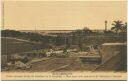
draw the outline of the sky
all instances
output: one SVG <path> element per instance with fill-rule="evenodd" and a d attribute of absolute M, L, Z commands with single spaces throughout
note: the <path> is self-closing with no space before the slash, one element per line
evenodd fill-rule
<path fill-rule="evenodd" d="M 108 23 L 107 24 L 109 30 L 112 26 L 111 25 L 114 20 L 120 20 L 124 22 L 122 23 L 126 22 L 126 2 L 124 1 L 5 1 L 4 4 L 4 27 L 5 29 L 24 30 L 35 30 L 36 27 L 36 30 L 67 30 L 84 29 L 82 28 L 87 27 L 90 29 L 104 29 L 105 25 L 105 21 L 106 19 Z"/>

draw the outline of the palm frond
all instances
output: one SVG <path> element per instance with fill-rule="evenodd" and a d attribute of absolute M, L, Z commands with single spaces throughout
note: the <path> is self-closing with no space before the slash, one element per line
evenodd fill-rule
<path fill-rule="evenodd" d="M 117 28 L 113 27 L 112 26 L 111 30 L 115 30 Z"/>

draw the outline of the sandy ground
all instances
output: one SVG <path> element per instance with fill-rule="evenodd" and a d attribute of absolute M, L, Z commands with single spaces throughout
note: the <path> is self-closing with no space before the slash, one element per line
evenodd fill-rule
<path fill-rule="evenodd" d="M 96 64 L 92 63 L 93 64 L 89 63 L 83 63 L 79 60 L 76 58 L 52 58 L 44 61 L 40 61 L 32 64 L 31 68 L 29 69 L 24 70 L 18 69 L 10 70 L 16 72 L 20 71 L 19 72 L 21 71 L 24 72 L 22 71 L 27 72 L 25 71 L 30 72 L 48 72 L 63 71 L 92 71 L 98 66 L 100 65 Z"/>

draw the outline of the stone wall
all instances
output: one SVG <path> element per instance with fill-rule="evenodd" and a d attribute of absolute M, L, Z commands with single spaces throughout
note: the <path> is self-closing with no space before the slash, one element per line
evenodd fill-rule
<path fill-rule="evenodd" d="M 102 48 L 100 52 L 102 59 L 102 64 L 110 60 L 110 59 L 114 59 L 114 57 L 118 55 L 119 57 L 119 59 L 117 60 L 119 60 L 125 56 L 127 56 L 127 44 L 123 43 L 104 43 L 103 45 L 102 43 Z M 119 54 L 120 54 L 120 55 L 119 56 Z"/>

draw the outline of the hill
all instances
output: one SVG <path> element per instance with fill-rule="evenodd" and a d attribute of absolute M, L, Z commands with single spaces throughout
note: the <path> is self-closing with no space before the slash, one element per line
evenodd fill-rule
<path fill-rule="evenodd" d="M 32 42 L 31 42 L 27 40 L 20 39 L 9 37 L 2 37 L 1 40 L 1 45 L 2 49 L 1 47 L 1 53 L 2 55 L 7 54 L 12 54 L 24 52 L 32 50 L 41 49 L 43 49 L 49 47 L 48 45 L 40 43 Z"/>

